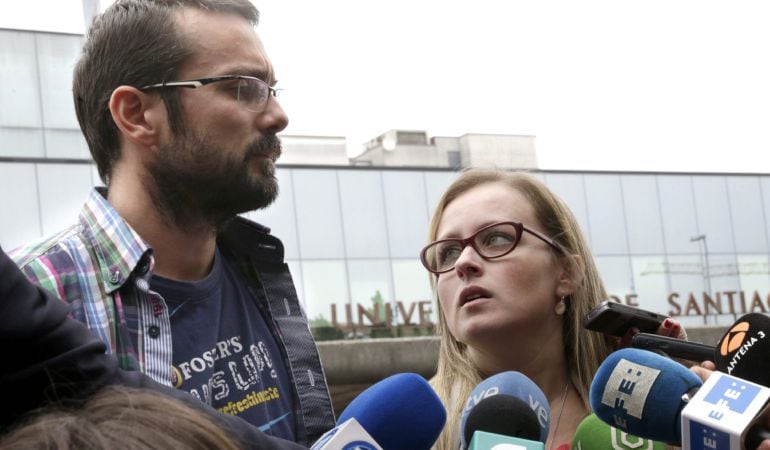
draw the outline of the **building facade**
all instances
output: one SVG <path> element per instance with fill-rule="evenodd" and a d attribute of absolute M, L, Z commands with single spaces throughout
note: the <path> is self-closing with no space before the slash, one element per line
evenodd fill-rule
<path fill-rule="evenodd" d="M 582 172 L 538 170 L 533 136 L 493 136 L 469 134 L 458 137 L 429 137 L 423 132 L 391 130 L 367 143 L 364 154 L 348 160 L 343 137 L 285 136 L 284 155 L 278 170 L 281 192 L 277 201 L 266 210 L 250 212 L 244 215 L 266 225 L 283 241 L 299 294 L 319 339 L 429 335 L 437 318 L 427 273 L 419 263 L 418 253 L 425 244 L 429 217 L 443 190 L 456 177 L 458 167 L 494 164 L 505 168 L 526 168 L 559 194 L 576 215 L 590 243 L 609 292 L 615 300 L 678 317 L 687 326 L 728 325 L 745 312 L 770 311 L 770 174 Z M 71 92 L 72 68 L 82 44 L 83 36 L 0 29 L 0 244 L 7 250 L 76 222 L 78 212 L 92 187 L 100 183 L 75 117 Z"/>

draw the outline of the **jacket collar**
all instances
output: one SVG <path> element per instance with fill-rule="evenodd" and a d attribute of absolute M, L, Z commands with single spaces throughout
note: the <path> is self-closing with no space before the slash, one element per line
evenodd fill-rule
<path fill-rule="evenodd" d="M 130 225 L 126 222 L 106 199 L 106 188 L 100 187 L 93 190 L 80 212 L 79 221 L 97 259 L 103 285 L 105 292 L 110 293 L 120 288 L 138 267 L 141 274 L 151 273 L 154 265 L 152 249 Z M 217 243 L 239 259 L 244 258 L 258 267 L 272 267 L 283 264 L 284 248 L 280 240 L 271 234 L 269 228 L 237 215 L 221 229 L 217 238 Z"/>

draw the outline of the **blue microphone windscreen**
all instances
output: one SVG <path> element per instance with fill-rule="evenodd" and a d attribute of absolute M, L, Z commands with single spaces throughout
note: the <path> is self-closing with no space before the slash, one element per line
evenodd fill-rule
<path fill-rule="evenodd" d="M 519 372 L 507 371 L 488 377 L 477 385 L 470 394 L 461 416 L 461 430 L 465 430 L 467 418 L 470 411 L 485 398 L 495 395 L 506 395 L 520 399 L 533 410 L 538 420 L 540 441 L 545 442 L 549 433 L 550 421 L 550 409 L 549 404 L 542 390 L 531 380 Z M 461 432 L 461 444 L 466 447 L 468 443 L 464 441 L 464 437 Z"/>
<path fill-rule="evenodd" d="M 590 389 L 590 403 L 595 414 L 605 422 L 628 433 L 641 437 L 664 442 L 680 442 L 681 438 L 680 414 L 684 406 L 682 395 L 703 385 L 699 377 L 679 363 L 649 351 L 637 349 L 628 348 L 617 351 L 608 356 L 598 369 Z"/>
<path fill-rule="evenodd" d="M 360 424 L 384 450 L 398 450 L 402 449 L 427 450 L 432 447 L 444 426 L 446 419 L 446 412 L 441 401 L 426 380 L 419 375 L 412 373 L 401 373 L 386 378 L 366 389 L 350 403 L 340 416 L 337 423 L 340 424 L 351 418 L 355 418 Z"/>

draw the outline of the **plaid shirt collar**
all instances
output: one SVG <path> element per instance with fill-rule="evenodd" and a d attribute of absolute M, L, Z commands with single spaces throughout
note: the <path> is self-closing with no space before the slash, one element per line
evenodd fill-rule
<path fill-rule="evenodd" d="M 107 192 L 105 188 L 101 187 L 93 190 L 80 212 L 79 223 L 83 227 L 84 235 L 94 248 L 101 274 L 100 278 L 105 292 L 110 294 L 121 287 L 130 277 L 132 272 L 140 265 L 149 265 L 143 268 L 142 272 L 150 272 L 154 263 L 152 256 L 152 249 L 120 215 L 106 199 Z"/>

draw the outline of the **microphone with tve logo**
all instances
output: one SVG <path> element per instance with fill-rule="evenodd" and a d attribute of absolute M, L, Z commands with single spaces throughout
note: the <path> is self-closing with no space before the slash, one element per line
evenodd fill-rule
<path fill-rule="evenodd" d="M 498 445 L 512 445 L 516 448 L 537 450 L 541 449 L 548 436 L 550 421 L 550 409 L 546 397 L 536 384 L 521 373 L 510 371 L 497 374 L 482 381 L 471 392 L 461 416 L 461 448 L 477 450 L 491 448 Z"/>
<path fill-rule="evenodd" d="M 571 446 L 572 450 L 595 450 L 599 449 L 616 450 L 665 450 L 665 444 L 663 443 L 635 436 L 627 433 L 617 428 L 612 427 L 598 418 L 595 414 L 591 414 L 581 421 L 574 435 Z"/>
<path fill-rule="evenodd" d="M 312 450 L 325 450 L 345 448 L 367 448 L 387 450 L 412 449 L 417 450 L 427 450 L 432 447 L 444 426 L 446 419 L 446 412 L 440 400 L 428 383 L 419 375 L 411 373 L 401 373 L 384 379 L 365 390 L 350 403 L 340 416 L 336 427 L 325 434 L 313 445 Z"/>
<path fill-rule="evenodd" d="M 511 450 L 544 450 L 543 442 L 538 440 L 540 436 L 540 427 L 535 413 L 528 405 L 518 398 L 507 395 L 495 395 L 485 398 L 477 403 L 467 415 L 463 429 L 463 437 L 465 442 L 469 442 L 468 450 L 484 450 L 496 448 Z"/>
<path fill-rule="evenodd" d="M 517 399 L 524 403 L 534 414 L 537 420 L 539 431 L 537 441 L 546 442 L 550 425 L 550 407 L 544 394 L 534 382 L 519 372 L 508 371 L 496 374 L 482 381 L 474 388 L 465 404 L 461 417 L 461 430 L 465 430 L 469 414 L 481 401 L 487 398 L 499 395 L 509 396 Z M 462 448 L 468 448 L 470 442 L 466 439 L 465 434 L 461 432 L 461 442 Z"/>

